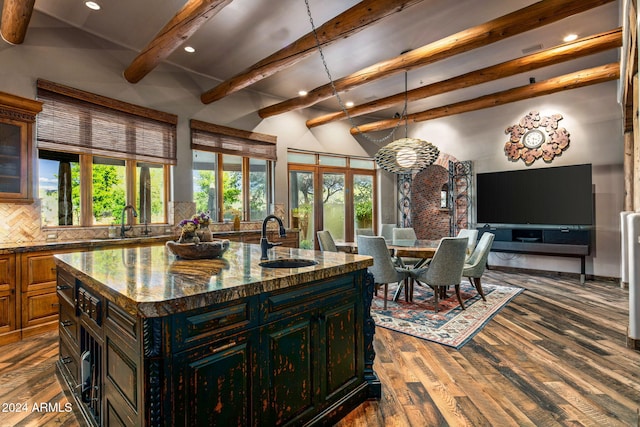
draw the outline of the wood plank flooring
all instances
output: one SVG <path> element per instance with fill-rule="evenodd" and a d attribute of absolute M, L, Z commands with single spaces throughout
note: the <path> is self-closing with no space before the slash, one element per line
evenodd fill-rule
<path fill-rule="evenodd" d="M 486 272 L 483 282 L 525 287 L 525 291 L 493 318 L 486 327 L 459 351 L 380 328 L 376 330 L 375 345 L 376 353 L 375 369 L 383 384 L 383 399 L 364 403 L 338 423 L 339 427 L 372 426 L 640 426 L 640 353 L 626 348 L 628 317 L 628 292 L 612 282 L 590 281 L 581 286 L 576 278 L 511 273 L 491 270 Z M 47 333 L 21 342 L 0 347 L 0 426 L 78 426 L 74 413 L 64 412 L 67 400 L 54 373 L 54 365 L 57 355 L 57 333 Z M 2 412 L 11 403 L 28 403 L 27 411 Z M 50 403 L 47 411 L 33 411 L 33 403 Z"/>

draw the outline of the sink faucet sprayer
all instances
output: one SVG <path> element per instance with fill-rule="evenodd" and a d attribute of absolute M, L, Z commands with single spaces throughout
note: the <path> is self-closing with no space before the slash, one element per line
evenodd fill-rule
<path fill-rule="evenodd" d="M 126 237 L 125 232 L 130 230 L 132 229 L 132 225 L 128 226 L 130 227 L 125 227 L 125 212 L 130 208 L 134 217 L 137 217 L 137 213 L 133 205 L 127 205 L 123 208 L 121 216 L 121 228 L 120 235 L 122 238 Z"/>
<path fill-rule="evenodd" d="M 268 260 L 267 250 L 275 246 L 281 245 L 281 242 L 275 243 L 269 242 L 266 236 L 266 230 L 267 224 L 269 220 L 274 219 L 279 223 L 279 237 L 286 237 L 286 232 L 282 220 L 278 217 L 272 214 L 270 214 L 263 220 L 261 238 L 260 242 L 261 250 L 261 260 Z"/>

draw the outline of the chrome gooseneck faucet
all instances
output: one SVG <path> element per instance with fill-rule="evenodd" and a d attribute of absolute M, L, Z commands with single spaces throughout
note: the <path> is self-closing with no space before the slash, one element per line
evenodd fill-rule
<path fill-rule="evenodd" d="M 120 235 L 122 238 L 126 237 L 125 232 L 130 230 L 132 229 L 132 225 L 131 225 L 127 227 L 125 225 L 125 214 L 128 209 L 131 209 L 132 213 L 134 217 L 137 217 L 137 213 L 133 205 L 127 205 L 123 208 L 121 216 L 121 228 Z"/>
<path fill-rule="evenodd" d="M 266 230 L 267 224 L 269 220 L 274 219 L 279 223 L 279 237 L 286 237 L 286 232 L 282 220 L 278 217 L 272 214 L 270 214 L 263 220 L 261 238 L 260 242 L 261 250 L 261 260 L 268 260 L 267 250 L 275 246 L 281 245 L 283 243 L 277 243 L 269 242 L 266 236 Z"/>

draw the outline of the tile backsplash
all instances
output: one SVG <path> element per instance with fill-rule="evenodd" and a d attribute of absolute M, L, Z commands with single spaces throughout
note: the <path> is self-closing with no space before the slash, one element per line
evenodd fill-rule
<path fill-rule="evenodd" d="M 0 203 L 0 244 L 51 241 L 63 241 L 101 239 L 109 238 L 108 227 L 67 227 L 41 228 L 40 211 L 40 203 L 38 199 L 33 204 Z M 168 216 L 169 224 L 148 225 L 151 235 L 179 235 L 179 230 L 174 224 L 179 223 L 182 219 L 189 218 L 195 214 L 195 202 L 169 202 Z M 214 231 L 233 231 L 233 223 L 215 223 L 209 227 Z M 255 230 L 261 228 L 261 222 L 242 222 L 240 230 Z M 143 236 L 144 226 L 140 225 L 134 227 L 132 231 L 127 233 L 131 236 Z M 119 237 L 120 230 L 119 226 L 116 232 Z"/>

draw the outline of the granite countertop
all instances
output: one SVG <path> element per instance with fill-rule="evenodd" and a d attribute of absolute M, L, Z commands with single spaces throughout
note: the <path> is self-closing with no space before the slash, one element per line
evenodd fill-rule
<path fill-rule="evenodd" d="M 87 250 L 112 246 L 135 245 L 151 243 L 163 243 L 169 240 L 175 239 L 175 235 L 158 235 L 156 236 L 149 236 L 103 239 L 90 239 L 67 241 L 35 241 L 19 243 L 4 243 L 0 244 L 0 255 L 6 254 L 32 252 L 40 251 L 57 250 L 82 249 Z"/>
<path fill-rule="evenodd" d="M 269 259 L 284 258 L 303 258 L 317 261 L 317 265 L 301 268 L 263 268 L 258 265 L 261 253 L 259 245 L 230 242 L 230 246 L 221 259 L 185 260 L 177 258 L 162 244 L 147 246 L 112 248 L 91 251 L 60 254 L 55 255 L 55 261 L 59 268 L 69 272 L 82 281 L 85 286 L 99 293 L 131 314 L 146 317 L 159 317 L 220 303 L 352 272 L 373 265 L 372 257 L 349 254 L 278 247 L 269 250 Z"/>

